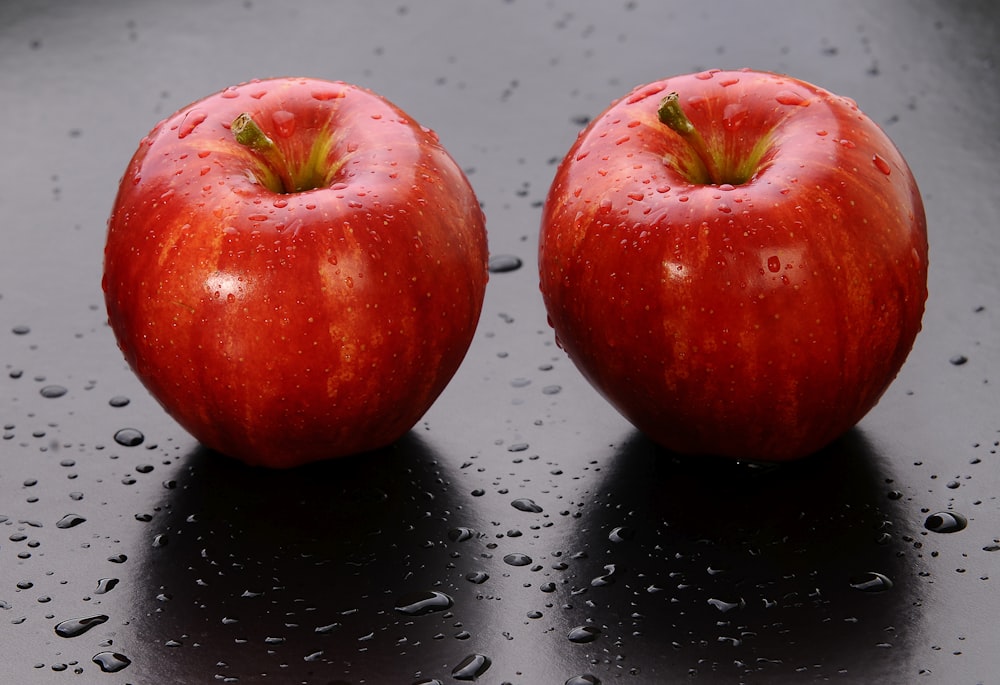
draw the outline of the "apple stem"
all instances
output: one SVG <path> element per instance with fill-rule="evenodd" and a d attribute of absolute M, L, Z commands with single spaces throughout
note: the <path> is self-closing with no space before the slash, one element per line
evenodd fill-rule
<path fill-rule="evenodd" d="M 657 112 L 659 120 L 681 136 L 696 153 L 707 171 L 710 183 L 717 185 L 725 181 L 713 155 L 710 153 L 703 137 L 684 112 L 679 103 L 679 93 L 671 92 L 662 99 Z"/>
<path fill-rule="evenodd" d="M 298 189 L 296 182 L 289 174 L 287 161 L 278 146 L 264 132 L 256 123 L 248 112 L 244 112 L 235 118 L 230 128 L 237 142 L 261 157 L 265 162 L 270 171 L 280 179 L 283 192 L 294 192 Z"/>

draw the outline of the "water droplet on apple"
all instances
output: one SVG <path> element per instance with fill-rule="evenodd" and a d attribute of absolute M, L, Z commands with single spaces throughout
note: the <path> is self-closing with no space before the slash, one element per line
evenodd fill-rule
<path fill-rule="evenodd" d="M 55 524 L 58 529 L 67 529 L 75 527 L 85 522 L 87 519 L 77 514 L 70 513 L 65 515 Z"/>
<path fill-rule="evenodd" d="M 99 666 L 102 671 L 106 673 L 116 673 L 126 668 L 131 664 L 131 660 L 123 654 L 109 651 L 104 651 L 93 656 L 92 661 Z"/>
<path fill-rule="evenodd" d="M 202 123 L 206 120 L 208 114 L 204 111 L 199 109 L 193 109 L 186 113 L 177 130 L 177 138 L 182 139 L 189 135 Z"/>
<path fill-rule="evenodd" d="M 775 255 L 768 257 L 767 264 L 768 270 L 773 273 L 776 273 L 780 271 L 781 266 L 779 257 Z"/>
<path fill-rule="evenodd" d="M 105 622 L 110 618 L 106 615 L 101 614 L 93 616 L 70 619 L 58 623 L 55 627 L 56 634 L 64 638 L 73 638 L 84 634 L 92 628 Z"/>
<path fill-rule="evenodd" d="M 114 396 L 108 402 L 111 407 L 119 408 L 127 406 L 130 402 L 130 398 L 123 396 Z"/>
<path fill-rule="evenodd" d="M 345 97 L 346 93 L 341 89 L 318 89 L 311 92 L 311 96 L 315 99 L 321 101 L 328 101 Z"/>
<path fill-rule="evenodd" d="M 490 257 L 488 265 L 489 272 L 494 273 L 503 273 L 515 271 L 520 268 L 523 264 L 522 260 L 518 257 L 513 255 L 496 255 Z"/>
<path fill-rule="evenodd" d="M 272 113 L 271 118 L 277 134 L 282 137 L 287 138 L 293 135 L 296 129 L 296 118 L 294 113 L 284 110 L 278 110 Z"/>
<path fill-rule="evenodd" d="M 397 612 L 412 616 L 417 616 L 449 609 L 453 604 L 452 598 L 443 592 L 435 591 L 422 591 L 409 594 L 399 599 L 394 607 Z"/>
<path fill-rule="evenodd" d="M 740 79 L 737 77 L 728 77 L 718 81 L 720 86 L 724 87 L 728 87 L 736 84 L 740 82 Z"/>
<path fill-rule="evenodd" d="M 960 354 L 956 354 L 949 358 L 949 363 L 955 366 L 960 366 L 965 364 L 969 361 L 966 355 Z"/>
<path fill-rule="evenodd" d="M 42 397 L 49 398 L 51 399 L 61 397 L 67 393 L 68 389 L 59 385 L 48 385 L 43 387 L 39 391 Z"/>
<path fill-rule="evenodd" d="M 470 654 L 463 659 L 452 671 L 451 676 L 457 680 L 464 681 L 475 681 L 489 669 L 492 663 L 490 659 L 484 655 L 480 654 Z"/>
<path fill-rule="evenodd" d="M 887 176 L 891 174 L 891 167 L 887 161 L 882 157 L 876 153 L 873 156 L 872 160 L 875 167 L 880 171 Z"/>
<path fill-rule="evenodd" d="M 865 592 L 882 592 L 891 589 L 893 585 L 892 581 L 885 575 L 877 572 L 866 572 L 850 579 L 849 583 L 852 588 Z"/>
<path fill-rule="evenodd" d="M 582 644 L 591 642 L 597 639 L 601 633 L 600 629 L 594 626 L 578 626 L 568 630 L 567 637 L 571 643 Z"/>
<path fill-rule="evenodd" d="M 774 97 L 779 104 L 794 106 L 808 106 L 809 102 L 804 96 L 796 92 L 788 90 L 782 90 Z"/>
<path fill-rule="evenodd" d="M 709 80 L 713 78 L 714 74 L 720 70 L 708 70 L 703 72 L 702 72 L 695 75 L 695 78 L 701 80 Z"/>
<path fill-rule="evenodd" d="M 925 521 L 924 526 L 927 530 L 938 533 L 951 533 L 958 532 L 965 529 L 968 523 L 967 519 L 962 515 L 952 512 L 937 512 L 928 516 Z"/>
<path fill-rule="evenodd" d="M 465 579 L 470 582 L 474 584 L 481 584 L 488 580 L 490 576 L 485 572 L 481 571 L 469 572 L 471 573 L 466 574 Z"/>

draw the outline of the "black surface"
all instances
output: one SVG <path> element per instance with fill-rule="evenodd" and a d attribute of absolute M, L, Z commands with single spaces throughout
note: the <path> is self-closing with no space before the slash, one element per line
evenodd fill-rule
<path fill-rule="evenodd" d="M 147 3 L 8 0 L 0 5 L 0 425 L 0 680 L 11 683 L 88 682 L 454 683 L 468 655 L 490 659 L 479 683 L 560 684 L 587 673 L 604 683 L 984 683 L 997 682 L 999 548 L 1000 264 L 996 114 L 999 4 L 988 2 L 721 3 L 464 1 L 413 3 L 240 1 Z M 537 290 L 535 251 L 541 203 L 558 161 L 586 120 L 636 84 L 703 68 L 743 66 L 783 71 L 851 97 L 897 141 L 922 186 L 930 226 L 931 292 L 923 330 L 900 377 L 868 418 L 831 448 L 800 463 L 778 467 L 671 458 L 634 431 L 590 389 L 553 343 Z M 448 390 L 409 436 L 388 451 L 282 473 L 252 470 L 201 449 L 150 400 L 125 366 L 106 325 L 99 283 L 105 223 L 120 175 L 139 140 L 161 117 L 228 84 L 279 74 L 348 80 L 374 89 L 435 130 L 468 174 L 487 212 L 492 253 L 523 259 L 521 269 L 493 275 L 474 347 Z M 417 616 L 399 611 L 435 591 L 451 596 L 453 606 Z M 946 535 L 924 527 L 936 512 L 956 512 L 968 521 L 966 529 Z M 57 634 L 61 621 L 105 615 L 77 638 Z M 93 657 L 110 651 L 132 662 L 116 674 L 103 673 Z M 123 427 L 141 431 L 143 443 L 126 447 L 114 438 Z M 511 565 L 511 553 L 532 558 L 526 566 Z"/>

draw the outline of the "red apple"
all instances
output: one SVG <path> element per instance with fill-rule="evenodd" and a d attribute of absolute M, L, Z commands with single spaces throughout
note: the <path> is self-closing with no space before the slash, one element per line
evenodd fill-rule
<path fill-rule="evenodd" d="M 346 83 L 294 78 L 250 82 L 210 96 L 165 119 L 142 141 L 123 177 L 109 222 L 103 282 L 110 324 L 128 363 L 155 398 L 186 429 L 208 447 L 253 464 L 282 467 L 371 450 L 389 444 L 410 430 L 444 389 L 465 356 L 480 315 L 487 278 L 487 247 L 484 216 L 468 180 L 432 132 L 377 94 Z"/>
<path fill-rule="evenodd" d="M 540 287 L 558 342 L 590 382 L 635 426 L 671 451 L 755 460 L 789 460 L 817 451 L 854 425 L 873 407 L 900 370 L 919 330 L 927 291 L 927 232 L 921 197 L 910 169 L 887 135 L 850 100 L 788 76 L 769 73 L 715 70 L 646 84 L 610 106 L 583 131 L 559 167 L 544 207 L 540 240 Z"/>

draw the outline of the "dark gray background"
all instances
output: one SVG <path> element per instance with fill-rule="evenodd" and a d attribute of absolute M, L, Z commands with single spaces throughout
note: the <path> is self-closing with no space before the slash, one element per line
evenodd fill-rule
<path fill-rule="evenodd" d="M 151 2 L 5 0 L 0 7 L 0 678 L 7 682 L 169 682 L 448 683 L 467 654 L 491 659 L 479 683 L 558 684 L 588 672 L 604 683 L 988 683 L 997 679 L 998 485 L 1000 306 L 998 7 L 994 2 L 607 2 L 464 0 L 395 3 L 250 0 Z M 890 134 L 909 161 L 924 193 L 931 241 L 930 296 L 922 334 L 896 383 L 861 425 L 821 455 L 779 469 L 670 457 L 641 437 L 590 389 L 553 343 L 538 293 L 535 254 L 540 207 L 556 165 L 585 121 L 635 85 L 695 69 L 745 67 L 783 71 L 851 97 Z M 158 120 L 194 100 L 236 82 L 281 74 L 341 79 L 375 89 L 435 131 L 468 174 L 487 212 L 492 253 L 520 256 L 522 269 L 493 275 L 473 348 L 452 384 L 411 435 L 384 453 L 283 473 L 254 471 L 202 450 L 152 402 L 125 366 L 106 325 L 99 281 L 105 224 L 120 175 L 139 140 Z M 411 617 L 394 609 L 412 594 L 431 591 L 454 597 L 450 610 Z M 924 520 L 942 510 L 966 516 L 968 528 L 950 535 L 928 532 Z M 96 615 L 109 619 L 75 639 L 56 635 L 58 621 Z M 131 666 L 105 675 L 91 657 L 107 650 L 128 656 Z M 852 587 L 873 571 L 892 579 L 892 589 L 870 593 Z M 113 436 L 126 426 L 144 434 L 142 445 L 124 447 Z M 567 636 L 581 625 L 600 631 L 592 642 L 574 643 Z M 521 511 L 510 503 L 529 497 L 542 511 Z M 68 529 L 55 525 L 68 513 L 87 519 Z M 531 556 L 527 567 L 504 562 L 511 553 Z M 59 398 L 42 396 L 49 385 L 66 389 Z M 98 595 L 100 579 L 119 581 Z"/>

